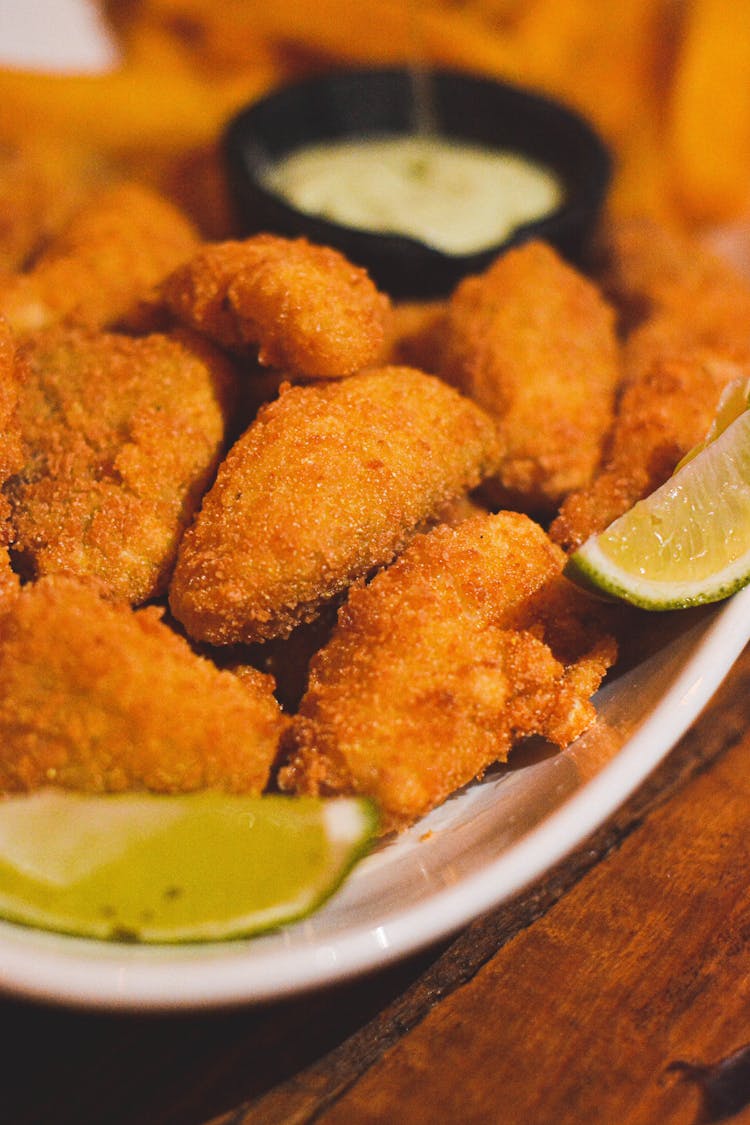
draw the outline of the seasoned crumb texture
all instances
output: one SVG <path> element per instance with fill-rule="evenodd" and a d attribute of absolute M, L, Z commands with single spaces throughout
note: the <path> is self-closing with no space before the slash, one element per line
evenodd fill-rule
<path fill-rule="evenodd" d="M 139 303 L 150 299 L 154 285 L 193 252 L 198 240 L 193 226 L 172 203 L 143 185 L 126 182 L 103 191 L 84 204 L 26 272 L 0 278 L 0 312 L 20 335 L 63 322 L 95 327 L 109 327 L 135 313 Z"/>
<path fill-rule="evenodd" d="M 612 420 L 619 368 L 613 313 L 595 286 L 557 256 L 551 248 L 535 241 L 502 256 L 482 275 L 465 279 L 450 298 L 441 332 L 443 345 L 439 373 L 485 408 L 497 421 L 506 449 L 493 489 L 497 504 L 538 513 L 552 512 L 567 493 L 588 483 L 599 463 L 602 445 Z"/>
<path fill-rule="evenodd" d="M 605 635 L 595 613 L 560 576 L 564 556 L 537 525 L 521 514 L 504 512 L 470 518 L 454 529 L 444 526 L 415 539 L 396 563 L 350 594 L 330 641 L 313 660 L 309 685 L 286 745 L 288 758 L 279 775 L 282 789 L 310 794 L 361 793 L 375 797 L 381 808 L 385 830 L 404 827 L 508 754 L 515 741 L 536 733 L 564 747 L 594 721 L 591 697 L 615 655 L 614 642 Z M 557 622 L 547 638 L 549 620 Z"/>
<path fill-rule="evenodd" d="M 435 378 L 409 368 L 383 368 L 322 385 L 290 388 L 265 409 L 228 454 L 193 526 L 183 538 L 170 591 L 171 610 L 193 638 L 218 644 L 260 640 L 287 633 L 296 623 L 314 616 L 320 605 L 375 568 L 390 561 L 423 522 L 439 514 L 445 504 L 475 486 L 498 463 L 495 425 L 481 409 Z"/>
<path fill-rule="evenodd" d="M 220 643 L 261 640 L 281 635 L 316 613 L 318 606 L 396 555 L 421 524 L 440 512 L 445 503 L 475 487 L 497 461 L 496 429 L 485 413 L 439 380 L 409 368 L 382 368 L 324 385 L 291 388 L 263 411 L 228 454 L 196 520 L 183 537 L 169 595 L 173 613 L 195 639 Z"/>
<path fill-rule="evenodd" d="M 260 793 L 265 785 L 285 722 L 272 693 L 272 678 L 248 671 L 241 679 L 199 657 L 160 620 L 160 612 L 153 608 L 138 611 L 101 599 L 94 589 L 69 578 L 57 576 L 24 587 L 8 612 L 0 620 L 0 790 L 23 791 L 50 784 L 94 792 L 146 789 L 174 793 L 215 786 L 233 792 Z"/>
<path fill-rule="evenodd" d="M 229 349 L 257 354 L 261 364 L 308 377 L 335 377 L 351 374 L 378 360 L 384 344 L 386 324 L 390 306 L 388 298 L 377 290 L 365 271 L 331 248 L 311 244 L 305 239 L 291 240 L 263 233 L 243 241 L 232 241 L 206 246 L 163 282 L 162 295 L 175 316 Z"/>
<path fill-rule="evenodd" d="M 568 550 L 574 550 L 590 536 L 596 534 L 667 480 L 680 460 L 707 433 L 723 389 L 733 379 L 750 376 L 750 286 L 725 263 L 713 257 L 693 239 L 672 232 L 650 220 L 631 219 L 611 224 L 602 254 L 602 282 L 618 309 L 627 335 L 624 347 L 624 384 L 602 466 L 589 485 L 568 495 L 551 527 L 551 535 Z"/>
<path fill-rule="evenodd" d="M 163 591 L 174 563 L 178 540 L 212 477 L 223 447 L 226 423 L 234 397 L 235 375 L 224 358 L 202 339 L 185 333 L 134 338 L 60 327 L 38 335 L 23 351 L 26 373 L 18 409 L 24 445 L 24 465 L 5 487 L 11 506 L 15 540 L 13 548 L 18 567 L 27 578 L 64 571 L 83 576 L 96 576 L 113 594 L 136 604 Z"/>

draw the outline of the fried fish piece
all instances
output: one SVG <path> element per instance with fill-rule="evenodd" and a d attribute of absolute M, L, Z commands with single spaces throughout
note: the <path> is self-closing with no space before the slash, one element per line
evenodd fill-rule
<path fill-rule="evenodd" d="M 615 656 L 615 642 L 604 634 L 590 608 L 581 609 L 582 595 L 561 578 L 564 555 L 528 517 L 518 513 L 473 516 L 454 529 L 444 525 L 414 539 L 398 560 L 369 583 L 352 589 L 331 640 L 312 661 L 309 686 L 282 751 L 287 756 L 278 778 L 282 790 L 314 794 L 366 793 L 379 802 L 384 831 L 403 828 L 498 761 L 504 761 L 516 741 L 539 734 L 563 748 L 592 723 L 596 714 L 590 698 Z M 563 620 L 550 648 L 545 630 L 553 604 Z"/>
<path fill-rule="evenodd" d="M 386 362 L 413 366 L 430 373 L 440 374 L 447 303 L 443 300 L 402 302 L 394 304 L 390 320 L 385 350 Z"/>
<path fill-rule="evenodd" d="M 624 325 L 630 328 L 624 348 L 624 385 L 602 467 L 590 485 L 567 496 L 549 532 L 566 550 L 574 550 L 666 481 L 682 457 L 707 434 L 723 389 L 732 379 L 750 376 L 750 286 L 731 267 L 703 249 L 696 240 L 675 234 L 650 220 L 634 219 L 611 224 L 602 281 L 621 311 Z"/>
<path fill-rule="evenodd" d="M 640 374 L 632 373 L 621 398 L 608 452 L 601 470 L 589 486 L 567 496 L 550 528 L 551 537 L 568 551 L 574 550 L 664 483 L 684 455 L 705 436 L 725 386 L 735 378 L 750 376 L 750 364 L 741 365 L 727 358 L 723 353 L 697 347 L 681 347 L 675 351 L 655 352 L 646 360 L 645 352 L 638 359 L 646 364 Z"/>
<path fill-rule="evenodd" d="M 183 537 L 170 590 L 171 610 L 193 638 L 217 644 L 258 641 L 287 633 L 299 622 L 313 618 L 321 605 L 371 570 L 391 560 L 423 523 L 438 516 L 446 503 L 475 487 L 497 464 L 498 446 L 494 423 L 480 408 L 434 377 L 410 368 L 388 367 L 358 374 L 342 380 L 288 388 L 276 401 L 262 408 L 256 420 L 228 453 L 194 523 Z"/>
<path fill-rule="evenodd" d="M 20 373 L 15 341 L 7 323 L 0 318 L 0 490 L 10 478 L 20 470 L 24 461 L 17 409 L 20 385 Z M 11 568 L 8 547 L 12 537 L 9 502 L 3 491 L 0 491 L 0 602 L 17 591 L 18 580 Z"/>
<path fill-rule="evenodd" d="M 21 442 L 21 435 L 18 417 L 18 402 L 21 380 L 15 340 L 7 323 L 0 316 L 0 489 L 12 475 L 20 470 L 24 460 Z M 7 524 L 10 508 L 7 498 L 0 491 L 0 544 L 8 545 L 9 537 Z"/>
<path fill-rule="evenodd" d="M 504 254 L 482 275 L 465 279 L 450 298 L 443 334 L 444 346 L 439 374 L 479 403 L 496 419 L 507 449 L 492 487 L 495 503 L 541 514 L 553 511 L 567 493 L 588 483 L 599 464 L 603 442 L 611 424 L 620 372 L 613 313 L 595 286 L 540 242 L 533 242 Z"/>
<path fill-rule="evenodd" d="M 292 240 L 262 233 L 242 241 L 231 241 L 205 246 L 166 279 L 160 290 L 169 308 L 179 319 L 231 350 L 257 355 L 261 364 L 306 377 L 335 377 L 351 374 L 380 359 L 389 307 L 388 298 L 377 290 L 366 271 L 352 264 L 339 251 L 300 239 Z"/>
<path fill-rule="evenodd" d="M 676 231 L 652 218 L 635 216 L 610 222 L 602 235 L 597 273 L 602 288 L 618 311 L 626 335 L 648 321 L 656 321 L 662 334 L 669 333 L 673 341 L 680 339 L 689 344 L 723 349 L 732 354 L 750 355 L 750 284 L 729 263 L 707 248 L 693 236 Z"/>
<path fill-rule="evenodd" d="M 100 189 L 109 172 L 100 161 L 83 148 L 32 133 L 16 143 L 0 143 L 0 272 L 7 273 L 23 269 L 67 223 L 72 216 L 95 191 Z"/>
<path fill-rule="evenodd" d="M 0 280 L 0 312 L 18 334 L 27 334 L 63 321 L 91 327 L 109 327 L 131 315 L 141 301 L 149 301 L 154 285 L 194 251 L 199 239 L 191 223 L 172 203 L 143 185 L 127 182 L 106 189 L 87 202 L 71 219 L 67 227 L 52 240 L 27 273 L 14 274 Z"/>
<path fill-rule="evenodd" d="M 25 586 L 0 619 L 0 791 L 25 791 L 49 784 L 98 793 L 144 788 L 169 794 L 211 787 L 256 795 L 264 789 L 286 720 L 275 701 L 271 676 L 248 672 L 239 679 L 192 652 L 187 643 L 164 624 L 155 606 L 134 612 L 125 605 L 103 600 L 91 586 L 59 574 Z"/>
<path fill-rule="evenodd" d="M 212 478 L 221 453 L 237 385 L 229 362 L 205 340 L 186 332 L 137 338 L 58 327 L 37 335 L 20 352 L 27 371 L 17 411 L 24 442 L 24 464 L 6 486 L 14 531 L 13 555 L 19 570 L 28 578 L 59 572 L 97 576 L 112 594 L 137 604 L 164 591 L 176 554 L 178 540 Z"/>

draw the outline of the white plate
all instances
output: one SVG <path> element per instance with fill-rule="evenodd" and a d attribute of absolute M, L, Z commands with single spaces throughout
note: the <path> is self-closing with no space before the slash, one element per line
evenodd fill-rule
<path fill-rule="evenodd" d="M 336 896 L 310 920 L 276 933 L 247 941 L 182 947 L 150 947 L 91 942 L 0 924 L 0 989 L 12 994 L 90 1008 L 153 1010 L 201 1008 L 258 1002 L 283 997 L 381 967 L 463 927 L 476 916 L 496 906 L 540 876 L 600 824 L 628 797 L 689 727 L 740 654 L 750 634 L 750 586 L 720 607 L 667 615 L 639 615 L 637 634 L 627 646 L 622 668 L 596 696 L 600 718 L 594 728 L 563 753 L 532 755 L 522 749 L 513 768 L 500 770 L 459 793 L 401 837 L 384 845 L 362 862 Z"/>
<path fill-rule="evenodd" d="M 383 966 L 459 929 L 539 877 L 610 815 L 634 790 L 688 728 L 731 667 L 750 635 L 750 587 L 723 605 L 709 610 L 641 618 L 626 670 L 621 669 L 597 695 L 599 723 L 567 751 L 532 762 L 528 754 L 515 754 L 516 765 L 462 791 L 407 833 L 366 858 L 327 906 L 306 922 L 271 935 L 247 941 L 190 947 L 143 947 L 83 941 L 0 923 L 0 989 L 8 994 L 91 1008 L 154 1010 L 201 1008 L 257 1002 L 287 996 Z M 0 0 L 0 65 L 62 70 L 97 70 L 112 67 L 116 56 L 91 0 L 66 0 L 62 17 L 60 0 L 36 0 L 26 5 Z M 59 36 L 59 19 L 66 22 L 66 36 Z"/>

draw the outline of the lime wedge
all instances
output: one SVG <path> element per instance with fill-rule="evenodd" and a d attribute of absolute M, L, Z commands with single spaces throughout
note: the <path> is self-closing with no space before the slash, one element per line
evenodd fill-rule
<path fill-rule="evenodd" d="M 233 796 L 214 792 L 174 796 L 139 794 L 96 796 L 49 788 L 30 795 L 0 799 L 0 917 L 33 926 L 89 937 L 160 943 L 217 940 L 259 933 L 309 914 L 333 892 L 356 861 L 365 853 L 378 827 L 373 804 L 360 798 L 331 799 Z"/>
<path fill-rule="evenodd" d="M 649 610 L 666 610 L 719 601 L 750 581 L 750 409 L 737 414 L 736 387 L 724 398 L 707 441 L 686 457 L 668 482 L 611 524 L 604 532 L 587 540 L 568 560 L 565 572 L 571 579 L 595 591 Z M 734 420 L 726 422 L 734 410 Z"/>

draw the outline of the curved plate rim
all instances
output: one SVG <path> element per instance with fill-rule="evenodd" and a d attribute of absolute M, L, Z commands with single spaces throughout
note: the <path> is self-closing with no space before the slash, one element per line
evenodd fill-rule
<path fill-rule="evenodd" d="M 538 825 L 473 874 L 419 902 L 405 902 L 378 926 L 353 920 L 332 938 L 321 939 L 313 934 L 303 945 L 287 946 L 283 930 L 263 938 L 218 945 L 171 947 L 119 946 L 33 931 L 7 923 L 0 924 L 0 989 L 7 994 L 69 1006 L 111 1010 L 168 1011 L 248 1005 L 283 998 L 328 985 L 386 966 L 450 935 L 534 882 L 601 825 L 636 789 L 689 728 L 724 679 L 747 642 L 750 631 L 750 590 L 749 586 L 719 607 L 696 647 L 638 730 L 603 768 Z"/>

